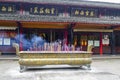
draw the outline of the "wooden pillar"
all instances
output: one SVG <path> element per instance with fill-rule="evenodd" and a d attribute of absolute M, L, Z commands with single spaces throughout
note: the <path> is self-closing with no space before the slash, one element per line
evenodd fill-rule
<path fill-rule="evenodd" d="M 111 34 L 111 41 L 110 39 L 111 43 L 111 54 L 114 55 L 115 55 L 115 36 L 113 31 Z"/>
<path fill-rule="evenodd" d="M 69 32 L 70 40 L 69 41 L 70 43 L 68 44 L 72 45 L 73 43 L 73 29 L 74 28 L 70 27 Z"/>
<path fill-rule="evenodd" d="M 102 40 L 102 36 L 103 36 L 101 31 L 100 36 L 100 46 L 99 50 L 101 57 L 103 54 L 103 49 Z"/>
<path fill-rule="evenodd" d="M 68 30 L 69 40 L 69 44 L 72 45 L 73 43 L 73 28 L 76 24 L 77 23 L 72 23 L 68 26 Z"/>
<path fill-rule="evenodd" d="M 17 23 L 19 30 L 18 28 L 19 32 L 19 35 L 18 33 L 19 37 L 19 41 L 20 51 L 24 50 L 23 49 L 22 38 L 21 38 L 23 34 L 23 30 L 22 26 L 20 22 L 17 22 Z"/>

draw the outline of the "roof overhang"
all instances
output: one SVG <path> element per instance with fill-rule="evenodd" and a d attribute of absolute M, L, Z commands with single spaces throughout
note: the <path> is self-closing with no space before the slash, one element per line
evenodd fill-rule
<path fill-rule="evenodd" d="M 80 23 L 78 22 L 82 23 L 86 23 L 84 24 L 88 23 L 103 24 L 118 25 L 120 25 L 120 17 L 112 17 L 114 16 L 110 17 L 112 16 L 108 17 L 104 16 L 100 17 L 83 17 L 67 16 L 54 16 L 42 15 L 38 15 L 30 14 L 30 13 L 26 11 L 25 13 L 25 10 L 22 14 L 19 9 L 18 12 L 14 13 L 10 13 L 2 14 L 1 12 L 0 16 L 0 20 L 18 21 L 27 21 L 34 22 L 32 21 L 37 22 L 68 22 L 72 23 L 70 22 Z M 26 0 L 2 0 L 4 1 L 0 1 L 1 2 L 20 2 L 33 3 L 42 4 L 46 3 L 44 4 L 50 4 L 48 3 L 52 4 L 71 5 L 77 5 L 82 6 L 80 5 L 87 6 L 96 6 L 100 7 L 98 6 L 105 7 L 103 6 L 107 7 L 116 8 L 120 8 L 120 5 L 116 4 L 112 4 L 112 7 L 110 3 L 101 3 L 89 2 L 78 0 L 73 1 L 71 0 L 30 0 L 32 1 Z"/>
<path fill-rule="evenodd" d="M 40 3 L 47 4 L 45 3 L 49 4 L 53 3 L 51 4 L 56 4 L 69 5 L 78 5 L 89 6 L 102 7 L 115 8 L 119 8 L 120 10 L 120 5 L 116 3 L 112 3 L 102 2 L 95 2 L 91 1 L 79 0 L 3 0 L 3 2 L 21 2 L 34 3 L 38 3 L 36 4 Z"/>
<path fill-rule="evenodd" d="M 46 16 L 34 15 L 36 16 L 32 15 L 23 15 L 15 14 L 17 15 L 11 14 L 0 14 L 0 20 L 13 21 L 21 21 L 36 22 L 59 22 L 57 23 L 61 22 L 65 22 L 72 23 L 70 22 L 80 23 L 78 22 L 83 23 L 88 23 L 103 24 L 118 25 L 120 25 L 120 19 L 110 18 L 93 18 L 79 17 L 66 17 L 52 16 Z"/>

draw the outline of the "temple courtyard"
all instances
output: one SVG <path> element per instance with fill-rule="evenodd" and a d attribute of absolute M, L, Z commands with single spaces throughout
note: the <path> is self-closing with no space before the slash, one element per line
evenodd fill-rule
<path fill-rule="evenodd" d="M 17 60 L 0 60 L 0 80 L 120 80 L 120 60 L 118 59 L 105 59 L 103 60 L 93 60 L 91 68 L 92 68 L 91 70 L 87 70 L 86 67 L 80 68 L 75 66 L 73 67 L 74 66 L 64 65 L 55 65 L 57 66 L 53 65 L 49 66 L 48 65 L 44 66 L 42 66 L 39 68 L 35 68 L 29 69 L 22 73 L 19 72 L 19 65 Z"/>

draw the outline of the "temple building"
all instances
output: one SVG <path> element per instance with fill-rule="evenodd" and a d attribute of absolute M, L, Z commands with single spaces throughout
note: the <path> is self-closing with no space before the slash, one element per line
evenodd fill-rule
<path fill-rule="evenodd" d="M 37 50 L 41 51 L 46 50 L 51 50 L 55 51 L 59 49 L 60 50 L 77 50 L 86 51 L 88 45 L 93 45 L 93 55 L 97 54 L 100 55 L 108 54 L 109 55 L 120 54 L 120 36 L 119 38 L 120 32 L 120 5 L 116 3 L 95 2 L 80 0 L 73 0 L 75 1 L 69 0 L 30 0 L 32 1 L 26 0 L 0 0 L 0 51 L 1 55 L 8 55 L 15 54 L 15 48 L 11 45 L 14 43 L 18 43 L 20 47 L 20 51 L 24 51 L 29 50 L 34 51 L 32 50 Z"/>

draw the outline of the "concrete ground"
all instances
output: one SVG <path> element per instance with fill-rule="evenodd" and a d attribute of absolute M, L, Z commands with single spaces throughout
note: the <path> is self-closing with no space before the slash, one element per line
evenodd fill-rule
<path fill-rule="evenodd" d="M 53 66 L 54 65 L 50 66 L 44 66 L 38 69 L 30 69 L 22 73 L 19 72 L 19 66 L 18 61 L 14 60 L 0 60 L 0 80 L 120 80 L 120 59 L 109 59 L 105 60 L 106 59 L 102 60 L 93 60 L 92 66 L 92 70 L 86 70 L 85 67 L 81 68 L 76 67 L 72 67 L 68 65 L 63 65 L 59 66 L 61 65 Z"/>

